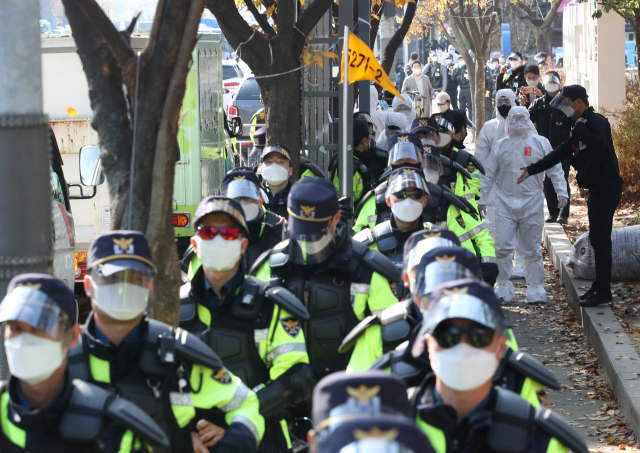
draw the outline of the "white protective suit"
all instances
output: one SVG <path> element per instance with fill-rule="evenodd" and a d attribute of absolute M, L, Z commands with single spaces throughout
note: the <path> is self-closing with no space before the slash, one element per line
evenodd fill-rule
<path fill-rule="evenodd" d="M 409 95 L 405 93 L 403 96 L 404 100 L 403 100 L 396 96 L 392 102 L 392 112 L 401 113 L 405 118 L 409 128 L 413 121 L 416 117 L 416 112 L 413 106 L 412 100 Z"/>
<path fill-rule="evenodd" d="M 378 103 L 378 92 L 374 86 L 370 85 L 370 108 L 369 113 L 374 122 L 376 129 L 376 137 L 378 137 L 383 133 L 384 129 L 385 120 L 386 114 L 377 109 Z"/>
<path fill-rule="evenodd" d="M 551 145 L 547 139 L 538 135 L 525 107 L 512 107 L 506 120 L 510 135 L 498 141 L 490 154 L 485 166 L 486 175 L 482 185 L 482 198 L 488 197 L 495 185 L 497 203 L 495 232 L 495 246 L 499 275 L 494 288 L 497 296 L 507 302 L 513 298 L 515 291 L 510 279 L 513 264 L 511 255 L 517 245 L 524 258 L 524 273 L 527 284 L 526 302 L 546 302 L 546 292 L 543 287 L 544 267 L 542 259 L 541 242 L 544 222 L 543 203 L 543 173 L 528 178 L 521 184 L 515 183 L 523 171 L 519 169 L 538 161 L 552 151 Z M 567 198 L 566 183 L 561 165 L 558 164 L 546 172 L 553 182 L 559 197 Z"/>
<path fill-rule="evenodd" d="M 502 89 L 497 91 L 495 99 L 496 101 L 496 118 L 485 123 L 480 132 L 476 141 L 475 156 L 485 168 L 490 155 L 495 148 L 498 141 L 507 136 L 507 126 L 506 119 L 501 116 L 497 109 L 497 103 L 498 99 L 505 97 L 511 100 L 512 107 L 515 106 L 515 95 L 513 91 L 509 89 Z M 497 203 L 494 184 L 494 188 L 485 198 L 484 194 L 477 203 L 479 205 L 485 205 L 487 210 L 486 218 L 483 218 L 483 223 L 487 227 L 492 238 L 495 238 L 495 213 Z M 483 188 L 485 186 L 486 176 L 480 173 L 479 175 Z"/>
<path fill-rule="evenodd" d="M 385 128 L 376 143 L 376 147 L 384 150 L 388 150 L 388 137 L 386 133 L 386 128 L 389 126 L 393 126 L 401 128 L 401 132 L 407 132 L 409 126 L 407 125 L 405 115 L 398 113 L 394 112 L 390 112 L 387 116 L 385 123 Z"/>

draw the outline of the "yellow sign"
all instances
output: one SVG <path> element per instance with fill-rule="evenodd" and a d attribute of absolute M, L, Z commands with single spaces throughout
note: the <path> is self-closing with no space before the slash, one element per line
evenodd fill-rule
<path fill-rule="evenodd" d="M 371 49 L 353 33 L 349 31 L 349 45 L 348 82 L 352 83 L 357 81 L 372 80 L 399 98 L 404 100 L 391 82 L 388 76 L 378 62 Z M 344 84 L 344 73 L 341 80 Z"/>

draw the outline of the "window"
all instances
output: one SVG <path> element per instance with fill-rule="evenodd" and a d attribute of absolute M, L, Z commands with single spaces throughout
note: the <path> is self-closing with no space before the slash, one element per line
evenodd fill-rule
<path fill-rule="evenodd" d="M 236 97 L 237 100 L 260 100 L 260 91 L 257 82 L 254 78 L 250 78 L 245 80 L 242 84 L 238 93 Z"/>
<path fill-rule="evenodd" d="M 59 178 L 56 172 L 50 168 L 50 175 L 52 192 L 52 196 L 54 200 L 60 203 L 65 206 L 64 194 L 62 186 Z"/>
<path fill-rule="evenodd" d="M 235 78 L 239 76 L 238 75 L 235 70 L 234 66 L 223 66 L 223 80 L 227 80 L 231 78 Z"/>

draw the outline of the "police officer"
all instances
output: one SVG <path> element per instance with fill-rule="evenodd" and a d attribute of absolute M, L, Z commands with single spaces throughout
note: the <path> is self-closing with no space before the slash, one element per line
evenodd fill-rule
<path fill-rule="evenodd" d="M 544 74 L 542 80 L 546 94 L 536 99 L 529 108 L 530 118 L 534 123 L 539 134 L 549 140 L 552 148 L 556 148 L 571 135 L 572 119 L 568 117 L 560 110 L 551 108 L 550 104 L 561 88 L 561 82 L 559 74 L 553 70 Z M 544 191 L 550 216 L 545 221 L 549 223 L 556 222 L 566 225 L 570 211 L 570 202 L 560 211 L 556 192 L 549 177 L 545 175 L 544 184 Z M 571 198 L 570 186 L 568 179 L 571 165 L 569 159 L 564 159 L 561 163 L 567 182 L 567 191 L 569 199 Z"/>
<path fill-rule="evenodd" d="M 459 87 L 459 97 L 458 95 L 459 108 L 463 110 L 468 110 L 470 117 L 473 117 L 473 108 L 470 87 L 470 83 L 468 71 L 465 60 L 461 58 L 459 62 L 459 66 L 454 75 L 456 82 Z"/>
<path fill-rule="evenodd" d="M 309 434 L 313 441 L 312 451 L 331 452 L 347 451 L 358 452 L 432 452 L 427 438 L 416 428 L 411 407 L 407 398 L 407 389 L 405 384 L 395 377 L 380 371 L 367 371 L 347 374 L 343 372 L 334 373 L 320 381 L 314 391 L 313 420 L 315 429 Z M 354 449 L 340 450 L 346 446 Z"/>
<path fill-rule="evenodd" d="M 249 154 L 249 165 L 255 169 L 256 171 L 261 161 L 261 157 L 262 151 L 266 144 L 266 135 L 267 131 L 266 127 L 262 127 L 253 133 L 253 139 L 252 139 L 254 146 Z"/>
<path fill-rule="evenodd" d="M 576 180 L 580 188 L 589 188 L 588 208 L 589 224 L 589 238 L 595 254 L 596 278 L 588 292 L 581 296 L 580 306 L 595 306 L 612 301 L 610 286 L 612 259 L 611 233 L 614 213 L 620 199 L 622 190 L 622 181 L 612 139 L 610 124 L 605 117 L 597 113 L 589 105 L 588 96 L 585 88 L 579 85 L 571 85 L 564 88 L 561 96 L 556 96 L 550 106 L 561 110 L 566 116 L 574 118 L 571 135 L 543 159 L 523 169 L 523 173 L 518 179 L 519 184 L 528 177 L 541 172 L 568 158 L 572 166 L 577 170 Z"/>
<path fill-rule="evenodd" d="M 302 402 L 311 395 L 314 382 L 313 371 L 309 368 L 303 332 L 300 327 L 300 320 L 307 320 L 309 314 L 303 304 L 284 288 L 273 288 L 253 277 L 245 277 L 246 269 L 242 257 L 249 249 L 247 237 L 249 230 L 240 204 L 233 199 L 213 196 L 202 201 L 195 212 L 194 223 L 197 232 L 191 241 L 204 266 L 199 268 L 192 281 L 181 287 L 180 325 L 183 329 L 199 335 L 221 358 L 230 372 L 241 379 L 250 388 L 257 390 L 261 413 L 266 419 L 265 435 L 260 444 L 259 452 L 274 452 L 290 450 L 291 446 L 287 425 L 281 416 L 289 405 Z"/>
<path fill-rule="evenodd" d="M 458 68 L 457 63 L 454 59 L 452 53 L 445 54 L 445 67 L 447 79 L 447 86 L 446 93 L 449 95 L 451 103 L 451 108 L 458 109 L 458 84 L 457 79 L 455 76 Z"/>
<path fill-rule="evenodd" d="M 242 255 L 243 264 L 245 269 L 249 269 L 261 254 L 274 246 L 286 237 L 285 219 L 264 208 L 264 200 L 260 182 L 255 173 L 249 167 L 237 167 L 228 172 L 222 183 L 222 194 L 239 202 L 244 213 L 249 233 L 247 237 L 249 244 L 246 251 Z M 190 244 L 182 261 L 184 263 L 189 263 L 188 272 L 188 278 L 192 279 L 201 262 L 195 252 L 194 245 Z"/>
<path fill-rule="evenodd" d="M 264 107 L 259 108 L 250 119 L 251 128 L 250 126 L 250 137 L 253 142 L 254 140 L 254 135 L 256 130 L 266 126 L 266 115 Z M 262 95 L 260 92 L 260 102 L 262 105 Z"/>
<path fill-rule="evenodd" d="M 261 162 L 260 173 L 268 188 L 268 198 L 267 209 L 280 216 L 286 218 L 287 216 L 287 199 L 291 185 L 289 179 L 293 173 L 291 157 L 289 149 L 285 145 L 279 144 L 264 146 L 261 157 Z"/>
<path fill-rule="evenodd" d="M 113 231 L 95 238 L 90 247 L 87 264 L 90 274 L 85 277 L 84 288 L 91 301 L 94 311 L 90 314 L 79 344 L 69 352 L 69 376 L 93 383 L 137 404 L 159 424 L 170 439 L 172 449 L 159 451 L 202 451 L 215 445 L 217 452 L 255 451 L 264 431 L 264 419 L 259 413 L 259 404 L 256 395 L 237 377 L 228 372 L 220 359 L 208 346 L 194 335 L 148 318 L 145 312 L 153 280 L 154 269 L 147 240 L 142 233 L 133 231 Z"/>
<path fill-rule="evenodd" d="M 478 160 L 472 155 L 466 151 L 458 149 L 454 144 L 454 140 L 462 138 L 466 132 L 467 121 L 466 116 L 461 110 L 452 110 L 432 115 L 432 117 L 436 122 L 431 124 L 433 128 L 437 124 L 439 130 L 436 135 L 436 144 L 438 152 L 466 169 L 472 178 L 465 182 L 461 174 L 453 175 L 456 179 L 449 181 L 452 189 L 456 195 L 463 197 L 467 200 L 477 209 L 476 200 L 480 198 L 481 182 L 478 174 L 485 171 Z"/>
<path fill-rule="evenodd" d="M 527 86 L 524 75 L 525 64 L 523 62 L 523 55 L 519 52 L 512 52 L 508 58 L 508 63 L 510 67 L 509 70 L 505 64 L 500 70 L 501 75 L 497 78 L 496 85 L 496 90 L 508 88 L 516 92 L 518 91 L 520 87 Z"/>
<path fill-rule="evenodd" d="M 168 448 L 169 440 L 159 426 L 137 406 L 125 400 L 117 400 L 108 392 L 92 384 L 71 379 L 67 371 L 67 351 L 77 345 L 82 328 L 77 324 L 78 310 L 73 294 L 64 283 L 52 276 L 41 274 L 23 274 L 13 278 L 9 284 L 7 294 L 0 306 L 0 320 L 4 325 L 4 344 L 10 375 L 7 382 L 0 385 L 0 449 L 3 453 L 26 452 L 71 452 L 151 452 L 150 442 L 159 448 Z"/>
<path fill-rule="evenodd" d="M 446 92 L 447 90 L 448 79 L 446 75 L 446 67 L 438 61 L 438 57 L 435 53 L 430 55 L 428 64 L 423 68 L 422 73 L 430 79 L 434 94 L 438 94 L 440 92 Z"/>
<path fill-rule="evenodd" d="M 375 184 L 374 178 L 367 166 L 365 162 L 369 157 L 370 142 L 372 138 L 369 126 L 366 120 L 357 117 L 353 122 L 353 175 L 352 179 L 353 189 L 353 206 L 357 206 L 362 196 L 372 189 Z M 337 191 L 339 188 L 339 170 L 340 162 L 336 153 L 331 159 L 329 164 L 330 178 Z"/>
<path fill-rule="evenodd" d="M 533 406 L 514 392 L 493 385 L 493 378 L 504 353 L 508 326 L 499 302 L 491 287 L 483 283 L 467 279 L 443 284 L 434 291 L 429 302 L 429 315 L 417 340 L 427 349 L 433 371 L 423 382 L 412 400 L 417 414 L 417 423 L 423 430 L 437 451 L 489 452 L 516 451 L 539 452 L 566 452 L 568 448 L 578 453 L 588 451 L 581 438 L 551 409 Z"/>
<path fill-rule="evenodd" d="M 369 148 L 368 152 L 362 154 L 359 158 L 362 163 L 364 163 L 371 174 L 371 178 L 374 184 L 381 176 L 387 168 L 388 154 L 387 149 L 382 149 L 377 147 L 377 141 L 378 137 L 376 133 L 376 124 L 371 116 L 368 112 L 360 111 L 358 112 L 354 112 L 354 119 L 358 118 L 367 121 L 370 133 Z"/>
<path fill-rule="evenodd" d="M 309 310 L 310 320 L 303 323 L 310 363 L 316 372 L 320 376 L 349 367 L 353 370 L 367 369 L 382 352 L 382 346 L 385 340 L 378 329 L 374 329 L 369 337 L 358 344 L 351 354 L 339 355 L 338 348 L 347 333 L 367 315 L 397 303 L 389 282 L 396 282 L 400 276 L 398 269 L 384 256 L 351 239 L 349 227 L 340 221 L 341 215 L 335 188 L 328 180 L 320 178 L 305 178 L 293 185 L 289 197 L 289 209 L 288 227 L 290 239 L 279 244 L 269 252 L 262 255 L 256 262 L 250 273 L 265 282 L 275 279 L 292 292 Z"/>

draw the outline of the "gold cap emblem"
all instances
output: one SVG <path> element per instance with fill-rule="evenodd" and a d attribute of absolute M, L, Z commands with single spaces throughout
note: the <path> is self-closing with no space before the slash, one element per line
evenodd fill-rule
<path fill-rule="evenodd" d="M 407 168 L 403 169 L 404 173 L 411 175 L 415 173 L 415 169 L 405 169 Z"/>
<path fill-rule="evenodd" d="M 127 251 L 129 247 L 132 243 L 134 239 L 132 238 L 129 239 L 125 238 L 121 238 L 119 239 L 113 238 L 113 242 L 117 245 L 119 246 L 120 250 L 125 251 Z"/>
<path fill-rule="evenodd" d="M 240 180 L 245 179 L 245 175 L 238 175 L 240 176 L 236 176 L 235 175 L 234 180 Z"/>
<path fill-rule="evenodd" d="M 403 135 L 405 136 L 398 136 L 398 140 L 402 142 L 404 142 L 408 139 L 408 135 Z"/>
<path fill-rule="evenodd" d="M 317 208 L 314 206 L 306 206 L 302 205 L 300 206 L 304 213 L 307 217 L 311 215 L 311 213 Z"/>
<path fill-rule="evenodd" d="M 40 289 L 41 285 L 42 284 L 37 284 L 28 282 L 23 284 L 18 284 L 18 287 L 26 287 L 36 290 Z"/>
<path fill-rule="evenodd" d="M 434 232 L 430 233 L 427 233 L 423 234 L 423 238 L 427 239 L 428 238 L 441 237 L 442 235 L 442 233 L 440 232 Z"/>
<path fill-rule="evenodd" d="M 443 261 L 454 262 L 456 258 L 456 256 L 455 255 L 450 257 L 446 255 L 445 255 L 441 257 L 436 256 L 435 259 L 437 261 Z"/>
<path fill-rule="evenodd" d="M 421 125 L 424 126 L 426 126 L 428 124 L 428 120 L 419 120 Z"/>
<path fill-rule="evenodd" d="M 353 431 L 354 438 L 357 440 L 361 440 L 369 438 L 379 438 L 391 441 L 395 440 L 399 434 L 399 429 L 395 428 L 388 431 L 383 431 L 378 427 L 374 427 L 369 431 L 365 431 L 357 429 Z"/>
<path fill-rule="evenodd" d="M 348 386 L 346 387 L 346 391 L 348 395 L 354 398 L 359 402 L 367 402 L 371 400 L 375 396 L 379 393 L 380 389 L 380 384 L 370 388 L 363 384 L 356 388 Z"/>

